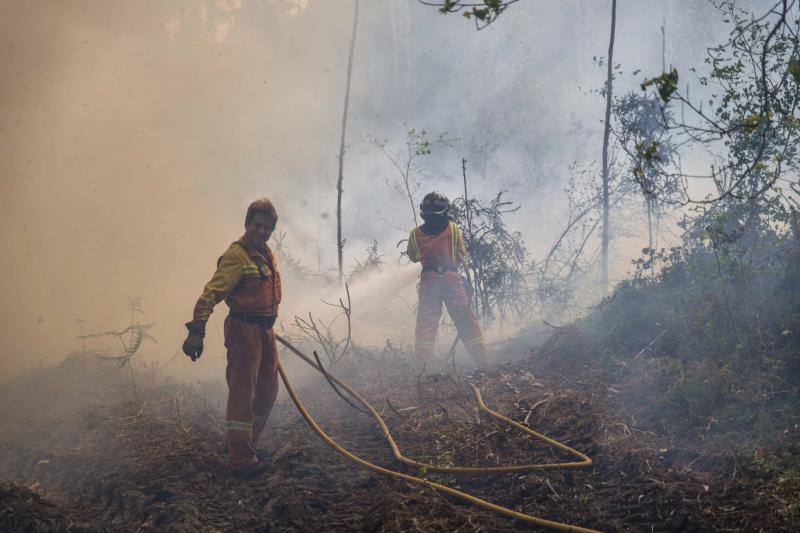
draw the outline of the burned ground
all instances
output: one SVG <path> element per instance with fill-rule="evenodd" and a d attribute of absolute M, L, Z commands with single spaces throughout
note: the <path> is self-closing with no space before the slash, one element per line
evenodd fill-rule
<path fill-rule="evenodd" d="M 205 390 L 160 378 L 156 372 L 138 374 L 136 400 L 124 373 L 102 361 L 71 357 L 55 368 L 37 370 L 4 385 L 2 437 L 0 444 L 0 531 L 251 530 L 299 531 L 314 530 L 420 531 L 531 530 L 530 526 L 419 487 L 365 471 L 332 451 L 314 435 L 287 398 L 277 404 L 264 446 L 269 453 L 269 471 L 253 481 L 233 478 L 225 467 L 219 406 Z M 468 380 L 479 386 L 489 407 L 588 454 L 594 461 L 592 468 L 483 476 L 410 472 L 394 460 L 374 420 L 348 407 L 319 379 L 298 388 L 308 407 L 327 432 L 352 451 L 375 463 L 435 480 L 525 513 L 605 531 L 789 531 L 797 528 L 797 480 L 772 467 L 783 457 L 796 457 L 799 431 L 794 427 L 748 454 L 733 444 L 705 443 L 693 437 L 678 439 L 624 407 L 625 384 L 609 384 L 601 371 L 587 363 L 550 359 L 541 351 L 523 354 L 486 374 L 414 375 L 401 364 L 361 360 L 357 366 L 341 368 L 341 373 L 381 411 L 406 456 L 443 465 L 502 465 L 567 459 L 564 454 L 479 414 L 463 383 Z"/>

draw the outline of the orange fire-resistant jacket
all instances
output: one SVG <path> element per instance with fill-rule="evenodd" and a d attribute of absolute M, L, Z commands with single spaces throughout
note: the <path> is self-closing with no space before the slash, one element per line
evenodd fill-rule
<path fill-rule="evenodd" d="M 201 296 L 197 301 L 194 311 L 194 320 L 207 321 L 215 305 L 224 300 L 233 313 L 252 315 L 277 316 L 281 295 L 280 275 L 275 265 L 274 255 L 267 245 L 265 255 L 247 243 L 243 237 L 231 244 L 227 251 L 219 258 L 216 270 L 211 280 L 207 283 Z"/>
<path fill-rule="evenodd" d="M 427 235 L 418 227 L 411 231 L 407 246 L 407 252 L 409 259 L 413 262 L 421 262 L 423 267 L 429 267 L 434 268 L 438 266 L 457 268 L 459 264 L 466 264 L 466 251 L 462 235 L 456 223 L 451 221 L 446 229 L 437 235 Z"/>

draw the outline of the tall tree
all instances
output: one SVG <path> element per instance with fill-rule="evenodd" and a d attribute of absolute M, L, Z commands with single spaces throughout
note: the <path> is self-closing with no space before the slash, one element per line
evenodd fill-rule
<path fill-rule="evenodd" d="M 612 0 L 611 13 L 611 23 L 607 63 L 607 77 L 605 90 L 606 102 L 602 158 L 602 210 L 603 216 L 600 271 L 602 296 L 606 296 L 608 288 L 608 260 L 610 233 L 609 198 L 609 138 L 611 130 L 611 114 L 613 90 L 613 57 L 616 17 L 616 0 Z"/>
<path fill-rule="evenodd" d="M 337 205 L 337 235 L 338 269 L 339 283 L 342 284 L 344 280 L 343 273 L 343 254 L 344 240 L 342 234 L 342 205 L 344 158 L 345 152 L 346 132 L 349 104 L 353 60 L 356 41 L 358 20 L 359 0 L 354 0 L 354 14 L 352 34 L 349 51 L 346 81 L 346 85 L 342 123 L 340 146 L 338 158 Z"/>

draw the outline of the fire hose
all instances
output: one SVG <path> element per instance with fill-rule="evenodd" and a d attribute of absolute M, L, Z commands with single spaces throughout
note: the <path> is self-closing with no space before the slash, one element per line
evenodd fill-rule
<path fill-rule="evenodd" d="M 480 410 L 500 421 L 516 428 L 540 441 L 544 442 L 578 457 L 580 461 L 493 467 L 445 467 L 417 461 L 404 456 L 383 419 L 371 404 L 356 391 L 334 375 L 316 363 L 288 341 L 277 334 L 276 339 L 305 362 L 320 372 L 329 380 L 341 387 L 367 409 L 378 424 L 396 459 L 407 465 L 427 471 L 456 474 L 473 473 L 482 474 L 511 473 L 541 469 L 574 468 L 588 467 L 593 463 L 588 456 L 566 445 L 537 432 L 489 408 L 484 402 L 479 389 L 473 384 L 469 384 Z M 427 487 L 435 491 L 451 495 L 478 506 L 521 521 L 552 529 L 585 533 L 599 533 L 595 530 L 542 518 L 510 509 L 490 502 L 456 489 L 429 480 L 388 469 L 369 462 L 346 449 L 325 433 L 311 416 L 294 390 L 283 368 L 279 362 L 278 370 L 290 397 L 302 416 L 315 433 L 327 444 L 340 454 L 359 465 L 378 473 Z"/>

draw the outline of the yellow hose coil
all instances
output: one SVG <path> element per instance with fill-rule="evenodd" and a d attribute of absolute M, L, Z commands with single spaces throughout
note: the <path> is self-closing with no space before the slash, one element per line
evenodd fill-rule
<path fill-rule="evenodd" d="M 281 336 L 276 335 L 276 339 L 308 364 L 324 374 L 358 400 L 372 415 L 379 425 L 396 459 L 411 466 L 432 471 L 450 473 L 504 473 L 526 471 L 537 469 L 574 468 L 590 466 L 592 462 L 590 458 L 572 448 L 538 433 L 492 410 L 486 406 L 477 387 L 470 383 L 480 409 L 495 418 L 513 426 L 541 441 L 545 442 L 579 457 L 581 462 L 553 463 L 499 467 L 445 467 L 428 464 L 404 457 L 383 419 L 370 403 L 358 393 L 334 375 L 326 371 Z M 585 533 L 600 533 L 594 530 L 549 520 L 518 512 L 435 482 L 384 468 L 364 460 L 341 446 L 322 430 L 310 415 L 292 387 L 283 368 L 279 362 L 278 370 L 292 400 L 307 423 L 321 439 L 339 453 L 354 462 L 370 470 L 389 476 L 425 486 L 437 491 L 452 495 L 473 504 L 518 520 L 553 529 Z"/>

